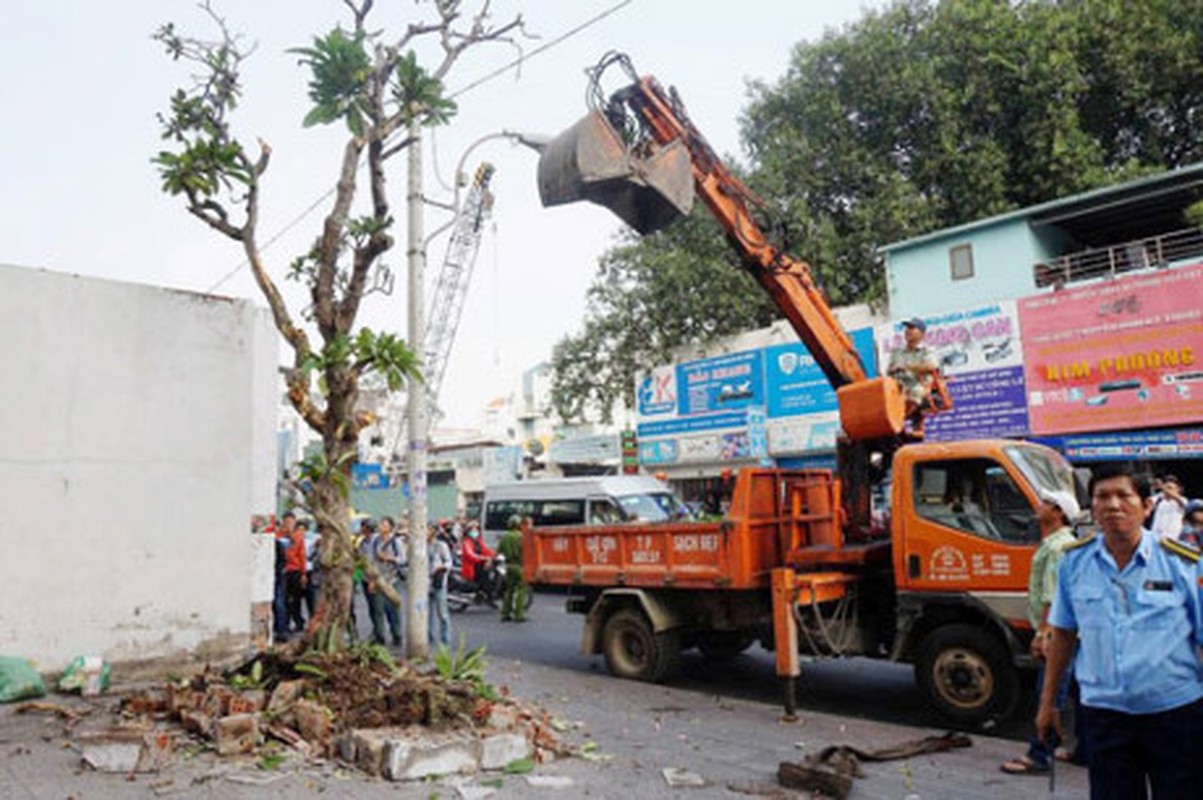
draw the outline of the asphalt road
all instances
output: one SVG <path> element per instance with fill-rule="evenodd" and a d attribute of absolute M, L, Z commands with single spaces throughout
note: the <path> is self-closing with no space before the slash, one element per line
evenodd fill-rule
<path fill-rule="evenodd" d="M 947 722 L 926 706 L 909 665 L 862 658 L 821 659 L 805 662 L 797 696 L 800 709 L 882 722 L 933 728 L 949 727 Z M 519 624 L 501 623 L 497 612 L 478 606 L 452 616 L 454 637 L 462 633 L 469 646 L 484 645 L 490 654 L 553 668 L 592 674 L 606 673 L 603 657 L 583 655 L 579 650 L 584 616 L 566 613 L 562 594 L 536 593 L 529 623 Z M 708 663 L 694 650 L 683 655 L 681 673 L 670 682 L 674 688 L 765 704 L 767 713 L 780 714 L 783 690 L 775 674 L 773 656 L 755 644 L 748 652 L 723 664 Z M 1027 738 L 1035 704 L 1029 696 L 1009 721 L 989 731 L 989 735 L 1020 740 Z"/>

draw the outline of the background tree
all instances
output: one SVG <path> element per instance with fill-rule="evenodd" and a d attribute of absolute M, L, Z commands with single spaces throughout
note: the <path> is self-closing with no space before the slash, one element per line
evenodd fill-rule
<path fill-rule="evenodd" d="M 701 206 L 690 217 L 658 233 L 641 239 L 631 231 L 601 259 L 597 279 L 589 290 L 587 315 L 583 332 L 563 339 L 554 347 L 551 397 L 556 413 L 567 421 L 595 416 L 609 423 L 616 405 L 633 407 L 635 373 L 671 359 L 673 351 L 685 343 L 707 341 L 772 321 L 775 308 L 751 276 L 739 269 L 718 227 Z"/>
<path fill-rule="evenodd" d="M 820 285 L 834 304 L 883 301 L 885 284 L 878 246 L 1149 173 L 1203 160 L 1203 128 L 1196 124 L 1203 113 L 1203 4 L 1166 0 L 1036 0 L 1019 4 L 989 0 L 901 0 L 815 42 L 796 45 L 786 74 L 774 83 L 753 83 L 741 130 L 750 160 L 748 183 L 778 211 L 784 248 L 809 262 Z M 716 336 L 761 325 L 764 318 L 751 313 L 741 322 L 729 317 L 743 308 L 739 296 L 713 290 L 698 296 L 700 303 L 661 307 L 659 315 L 639 318 L 638 342 L 627 332 L 628 348 L 615 351 L 607 338 L 636 327 L 621 304 L 602 302 L 613 273 L 629 277 L 632 291 L 654 297 L 673 289 L 673 272 L 639 268 L 647 259 L 694 264 L 698 287 L 721 286 L 729 269 L 711 250 L 692 250 L 705 235 L 678 237 L 672 230 L 667 237 L 624 242 L 604 257 L 584 330 L 560 343 L 555 361 L 558 411 L 579 414 L 586 398 L 600 399 L 572 370 L 574 358 L 593 353 L 608 367 L 616 355 L 645 368 L 665 361 L 664 354 L 709 333 Z M 678 80 L 686 107 L 689 102 L 688 76 L 664 76 L 663 81 Z M 724 321 L 708 328 L 698 321 L 708 316 Z M 616 386 L 604 396 L 620 396 Z"/>
<path fill-rule="evenodd" d="M 321 533 L 322 592 L 307 634 L 322 648 L 342 647 L 352 600 L 351 576 L 356 557 L 349 532 L 349 477 L 360 431 L 374 420 L 358 408 L 359 382 L 366 376 L 379 376 L 393 392 L 421 377 L 414 349 L 394 335 L 355 326 L 363 298 L 392 284 L 381 256 L 393 247 L 393 214 L 385 179 L 385 164 L 412 143 L 402 136 L 413 120 L 425 125 L 445 125 L 455 113 L 455 104 L 444 95 L 443 79 L 466 49 L 485 42 L 504 40 L 521 26 L 520 18 L 497 26 L 490 21 L 488 0 L 469 16 L 459 0 L 417 2 L 419 18 L 394 38 L 366 24 L 374 0 L 343 0 L 351 15 L 350 29 L 339 27 L 292 51 L 309 72 L 310 108 L 303 125 L 341 124 L 349 134 L 338 161 L 332 204 L 310 249 L 290 262 L 286 276 L 304 285 L 310 304 L 303 310 L 289 309 L 263 256 L 258 229 L 260 195 L 270 161 L 271 147 L 263 140 L 251 149 L 233 132 L 231 118 L 241 95 L 240 70 L 248 52 L 206 1 L 204 7 L 219 28 L 219 38 L 210 42 L 182 35 L 169 23 L 155 34 L 172 58 L 200 70 L 192 84 L 173 93 L 168 112 L 159 114 L 167 147 L 154 158 L 166 193 L 183 198 L 187 211 L 222 235 L 241 244 L 257 284 L 268 303 L 277 330 L 292 350 L 292 363 L 286 377 L 289 400 L 303 420 L 322 437 L 322 453 L 302 466 L 305 503 Z M 420 65 L 413 48 L 423 38 L 437 42 L 442 55 L 431 70 Z M 366 199 L 355 206 L 362 178 L 366 183 Z M 376 581 L 395 602 L 399 601 L 388 582 Z"/>

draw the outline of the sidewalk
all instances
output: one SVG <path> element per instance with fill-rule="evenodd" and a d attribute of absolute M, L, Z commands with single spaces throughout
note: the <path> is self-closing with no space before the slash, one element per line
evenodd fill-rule
<path fill-rule="evenodd" d="M 270 798 L 497 798 L 611 798 L 629 800 L 652 798 L 725 798 L 767 796 L 762 790 L 776 786 L 776 766 L 833 744 L 850 744 L 866 750 L 879 748 L 941 732 L 809 712 L 792 726 L 779 722 L 777 707 L 495 658 L 489 669 L 492 682 L 527 700 L 536 701 L 571 726 L 567 736 L 579 743 L 596 741 L 593 759 L 573 758 L 539 766 L 531 776 L 538 781 L 559 777 L 558 788 L 534 786 L 525 776 L 480 775 L 401 785 L 372 779 L 333 763 L 260 770 L 252 759 L 222 759 L 182 744 L 171 767 L 161 774 L 138 774 L 135 779 L 83 770 L 60 721 L 44 714 L 15 715 L 11 706 L 0 706 L 0 798 Z M 1057 770 L 1057 792 L 1049 795 L 1047 777 L 1014 777 L 999 772 L 999 764 L 1023 750 L 1016 742 L 974 735 L 973 747 L 901 761 L 863 765 L 865 777 L 856 781 L 851 798 L 982 800 L 1041 797 L 1078 798 L 1087 796 L 1086 770 L 1068 765 Z M 662 770 L 676 768 L 701 777 L 704 787 L 669 787 Z M 109 720 L 100 713 L 80 724 L 79 730 L 98 727 Z M 55 697 L 47 699 L 76 707 L 85 701 Z M 803 797 L 797 793 L 774 796 Z"/>

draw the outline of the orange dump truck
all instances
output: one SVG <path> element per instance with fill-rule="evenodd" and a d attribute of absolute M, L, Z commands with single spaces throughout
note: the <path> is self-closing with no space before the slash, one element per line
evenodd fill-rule
<path fill-rule="evenodd" d="M 585 614 L 583 652 L 603 655 L 611 674 L 656 682 L 670 677 L 683 650 L 696 647 L 708 659 L 730 658 L 757 642 L 776 654 L 777 673 L 785 680 L 787 713 L 793 713 L 800 656 L 865 656 L 914 663 L 919 684 L 932 705 L 954 721 L 974 723 L 1008 716 L 1019 697 L 1019 669 L 1030 665 L 1026 594 L 1031 558 L 1039 539 L 1034 513 L 1041 489 L 1075 491 L 1075 474 L 1059 453 L 1038 445 L 1005 440 L 979 440 L 964 443 L 907 445 L 894 455 L 891 486 L 874 511 L 875 526 L 867 532 L 848 528 L 841 512 L 840 481 L 827 470 L 744 469 L 736 478 L 729 512 L 722 521 L 527 528 L 524 532 L 524 571 L 533 585 L 572 587 L 568 610 Z"/>

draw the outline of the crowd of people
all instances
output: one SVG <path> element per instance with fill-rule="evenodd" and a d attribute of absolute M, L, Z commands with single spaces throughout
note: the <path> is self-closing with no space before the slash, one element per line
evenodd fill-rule
<path fill-rule="evenodd" d="M 514 516 L 498 547 L 506 562 L 504 574 L 497 574 L 492 565 L 499 554 L 484 541 L 478 521 L 462 517 L 442 520 L 428 525 L 427 553 L 429 580 L 429 645 L 451 645 L 452 629 L 448 595 L 454 578 L 459 591 L 491 599 L 504 586 L 501 620 L 525 622 L 526 590 L 522 575 L 521 520 Z M 352 543 L 358 558 L 353 575 L 350 636 L 358 639 L 357 602 L 361 597 L 369 615 L 371 640 L 380 645 L 403 646 L 405 629 L 403 608 L 408 572 L 409 532 L 391 516 L 383 516 L 378 519 L 363 517 L 352 523 Z M 307 521 L 288 511 L 268 530 L 276 536 L 276 554 L 273 634 L 278 642 L 303 631 L 314 613 L 321 581 L 320 536 Z"/>

